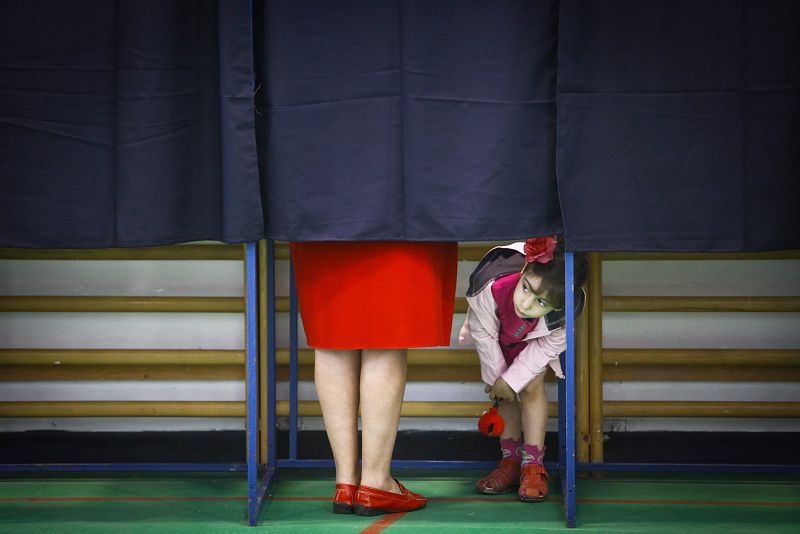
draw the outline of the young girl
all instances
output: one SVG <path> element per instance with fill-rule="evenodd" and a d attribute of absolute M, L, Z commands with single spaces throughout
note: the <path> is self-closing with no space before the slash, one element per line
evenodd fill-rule
<path fill-rule="evenodd" d="M 480 358 L 482 380 L 487 384 L 485 390 L 493 401 L 501 401 L 499 410 L 506 423 L 500 438 L 502 458 L 490 474 L 476 483 L 477 492 L 488 494 L 505 493 L 517 486 L 520 500 L 526 502 L 539 502 L 546 499 L 548 474 L 542 465 L 547 418 L 547 399 L 544 386 L 545 371 L 549 365 L 559 378 L 563 378 L 558 356 L 566 349 L 563 245 L 554 237 L 543 237 L 494 248 L 485 255 L 471 276 L 467 297 L 469 312 L 460 333 L 460 343 L 474 342 Z M 575 253 L 574 258 L 576 315 L 582 309 L 585 298 L 581 285 L 586 281 L 588 264 L 583 254 Z"/>

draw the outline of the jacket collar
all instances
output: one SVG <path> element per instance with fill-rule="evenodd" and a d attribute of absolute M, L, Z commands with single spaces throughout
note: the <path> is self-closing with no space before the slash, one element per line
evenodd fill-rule
<path fill-rule="evenodd" d="M 518 242 L 496 247 L 486 253 L 470 276 L 470 281 L 466 296 L 471 297 L 475 295 L 496 279 L 504 275 L 520 271 L 525 263 L 524 254 L 524 242 Z M 554 310 L 547 314 L 532 332 L 536 332 L 541 323 L 549 331 L 565 326 L 565 310 Z M 579 315 L 583 308 L 586 298 L 585 292 L 580 286 L 574 289 L 575 316 Z"/>

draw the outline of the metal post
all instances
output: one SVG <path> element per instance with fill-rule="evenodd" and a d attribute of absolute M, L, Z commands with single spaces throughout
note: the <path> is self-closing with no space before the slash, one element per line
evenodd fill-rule
<path fill-rule="evenodd" d="M 564 399 L 564 420 L 563 425 L 559 422 L 560 426 L 565 430 L 565 438 L 564 457 L 560 460 L 564 461 L 564 475 L 562 483 L 562 488 L 567 527 L 573 529 L 576 525 L 576 499 L 575 490 L 576 476 L 575 453 L 575 324 L 574 280 L 574 254 L 568 251 L 565 256 L 566 262 L 565 268 L 566 318 L 566 341 Z"/>
<path fill-rule="evenodd" d="M 247 426 L 247 464 L 248 486 L 248 512 L 250 524 L 254 525 L 257 519 L 258 507 L 258 461 L 257 457 L 258 419 L 258 403 L 257 340 L 257 333 L 256 266 L 256 242 L 246 243 L 245 266 L 246 334 L 246 346 L 247 362 L 246 369 L 247 381 L 246 386 Z"/>
<path fill-rule="evenodd" d="M 289 351 L 290 357 L 289 400 L 289 459 L 293 460 L 297 459 L 298 421 L 298 314 L 298 308 L 293 263 L 290 256 L 289 269 L 289 274 L 290 320 L 289 324 L 290 330 L 290 347 Z"/>

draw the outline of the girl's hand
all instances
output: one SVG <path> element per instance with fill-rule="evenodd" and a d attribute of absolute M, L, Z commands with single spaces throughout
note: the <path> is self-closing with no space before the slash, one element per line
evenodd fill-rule
<path fill-rule="evenodd" d="M 499 377 L 489 391 L 489 395 L 492 400 L 501 400 L 514 401 L 516 398 L 516 394 L 512 388 L 508 385 L 502 377 Z"/>

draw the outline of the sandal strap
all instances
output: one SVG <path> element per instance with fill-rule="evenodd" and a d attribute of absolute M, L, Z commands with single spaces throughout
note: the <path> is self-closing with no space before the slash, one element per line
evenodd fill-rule
<path fill-rule="evenodd" d="M 520 461 L 512 458 L 504 458 L 498 462 L 497 467 L 488 475 L 478 481 L 478 485 L 485 487 L 502 488 L 506 488 L 518 483 L 520 474 Z"/>
<path fill-rule="evenodd" d="M 541 495 L 547 495 L 548 491 L 548 474 L 546 469 L 542 465 L 530 463 L 522 467 L 520 482 L 520 494 L 526 493 L 526 490 L 536 490 Z"/>

